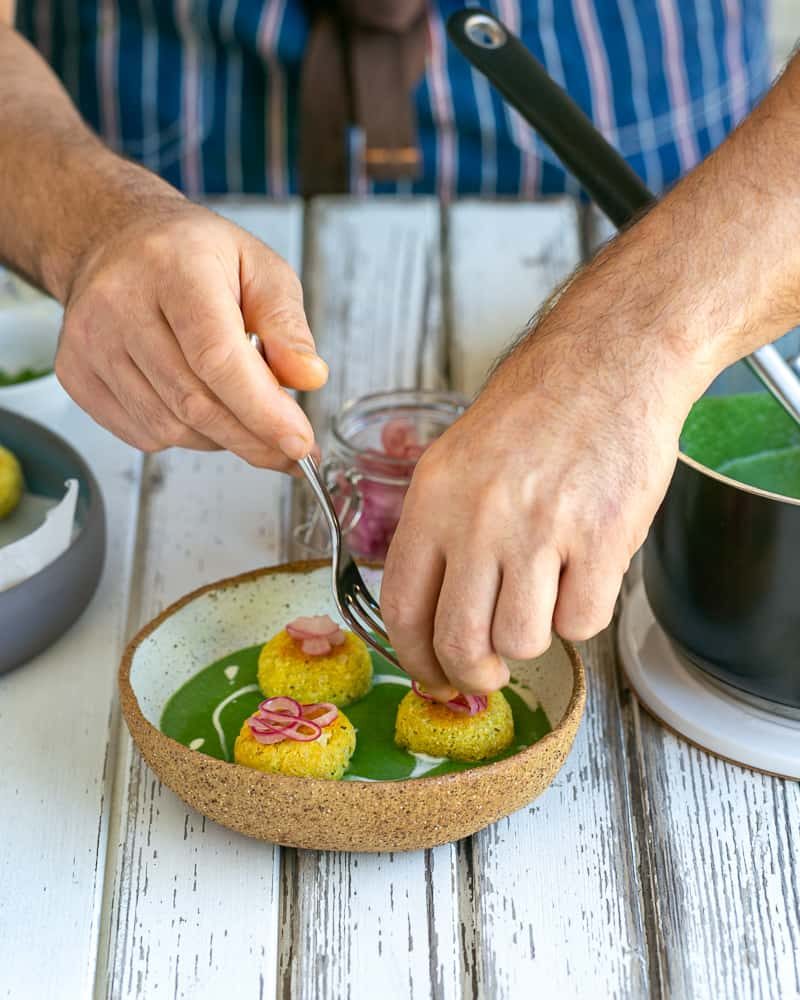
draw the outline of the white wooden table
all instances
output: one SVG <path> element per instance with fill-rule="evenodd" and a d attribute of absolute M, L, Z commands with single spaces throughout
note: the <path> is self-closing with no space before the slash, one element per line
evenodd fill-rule
<path fill-rule="evenodd" d="M 639 710 L 620 676 L 611 632 L 585 645 L 590 700 L 575 749 L 551 788 L 530 807 L 465 842 L 417 854 L 353 856 L 281 849 L 232 834 L 185 807 L 143 764 L 120 721 L 115 694 L 115 671 L 125 640 L 163 606 L 201 583 L 292 556 L 291 525 L 304 518 L 308 497 L 282 477 L 253 470 L 230 456 L 173 452 L 146 459 L 113 439 L 75 409 L 59 428 L 90 459 L 102 484 L 108 507 L 110 548 L 102 586 L 80 623 L 36 662 L 0 679 L 0 996 L 11 998 L 280 998 L 284 1000 L 373 1000 L 555 997 L 787 998 L 800 996 L 800 787 L 721 763 L 668 734 Z M 460 203 L 443 212 L 433 200 L 370 202 L 324 200 L 304 214 L 300 204 L 227 203 L 219 208 L 274 246 L 304 273 L 313 331 L 332 368 L 329 386 L 306 404 L 323 439 L 329 417 L 345 399 L 371 389 L 419 384 L 476 389 L 490 360 L 583 253 L 581 215 L 569 202 L 533 205 Z M 57 742 L 45 754 L 37 721 L 43 702 L 58 706 Z"/>

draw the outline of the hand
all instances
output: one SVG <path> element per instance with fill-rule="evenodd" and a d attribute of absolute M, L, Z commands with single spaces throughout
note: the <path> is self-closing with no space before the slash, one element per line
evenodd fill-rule
<path fill-rule="evenodd" d="M 502 658 L 523 659 L 541 655 L 550 645 L 552 628 L 567 640 L 586 640 L 610 622 L 623 574 L 645 535 L 665 492 L 676 460 L 679 434 L 692 401 L 703 389 L 712 372 L 699 362 L 692 367 L 675 343 L 645 337 L 639 329 L 623 331 L 596 302 L 597 293 L 567 292 L 539 328 L 504 361 L 469 411 L 426 451 L 416 469 L 386 562 L 381 599 L 383 615 L 400 661 L 435 697 L 445 700 L 458 691 L 483 694 L 504 686 L 510 674 Z"/>
<path fill-rule="evenodd" d="M 206 209 L 192 204 L 176 194 L 94 246 L 71 280 L 55 368 L 59 380 L 76 402 L 106 428 L 138 449 L 153 451 L 175 445 L 197 449 L 227 448 L 254 465 L 286 471 L 313 449 L 315 436 L 305 414 L 282 386 L 303 390 L 318 389 L 327 379 L 327 366 L 318 355 L 304 314 L 301 285 L 288 263 L 254 237 Z M 246 339 L 245 331 L 259 333 L 265 346 L 267 365 Z"/>

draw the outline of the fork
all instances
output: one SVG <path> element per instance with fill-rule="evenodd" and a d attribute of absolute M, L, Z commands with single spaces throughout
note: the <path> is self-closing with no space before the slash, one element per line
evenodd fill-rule
<path fill-rule="evenodd" d="M 353 631 L 365 642 L 397 667 L 403 669 L 390 647 L 390 641 L 381 616 L 380 606 L 369 590 L 347 546 L 339 519 L 327 486 L 314 458 L 310 455 L 302 459 L 298 463 L 319 505 L 330 534 L 331 550 L 332 593 L 338 610 Z M 248 339 L 251 344 L 266 361 L 266 356 L 262 341 L 256 333 L 249 333 Z"/>
<path fill-rule="evenodd" d="M 338 610 L 354 632 L 383 656 L 399 668 L 403 669 L 393 652 L 388 648 L 390 641 L 381 616 L 380 606 L 369 590 L 347 546 L 332 499 L 314 458 L 310 455 L 298 462 L 318 502 L 329 530 L 331 546 L 332 591 Z M 375 634 L 383 641 L 375 640 Z"/>

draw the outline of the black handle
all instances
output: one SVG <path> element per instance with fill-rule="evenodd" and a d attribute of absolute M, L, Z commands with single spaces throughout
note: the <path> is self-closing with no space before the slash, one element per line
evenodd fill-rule
<path fill-rule="evenodd" d="M 543 138 L 614 224 L 620 228 L 655 201 L 655 197 L 622 157 L 604 138 L 584 113 L 517 38 L 493 15 L 475 7 L 456 12 L 448 18 L 447 27 L 450 38 L 466 58 L 487 77 L 503 96 Z"/>

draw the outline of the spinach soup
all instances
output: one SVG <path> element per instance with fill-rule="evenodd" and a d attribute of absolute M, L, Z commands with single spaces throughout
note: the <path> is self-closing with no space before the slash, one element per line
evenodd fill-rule
<path fill-rule="evenodd" d="M 711 396 L 700 399 L 693 407 L 685 423 L 681 437 L 681 449 L 683 453 L 704 465 L 739 482 L 800 500 L 800 428 L 770 394 L 758 392 L 725 396 Z"/>

